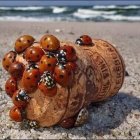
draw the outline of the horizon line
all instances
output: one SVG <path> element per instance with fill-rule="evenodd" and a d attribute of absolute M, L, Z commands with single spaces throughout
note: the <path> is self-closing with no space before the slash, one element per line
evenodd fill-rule
<path fill-rule="evenodd" d="M 50 0 L 52 1 L 48 0 L 47 1 L 43 0 L 25 0 L 21 1 L 17 0 L 0 0 L 0 6 L 86 6 L 103 5 L 140 5 L 140 1 L 136 1 L 124 0 L 114 0 L 116 1 L 110 0 L 97 0 L 99 1 L 95 0 L 76 0 L 78 1 L 70 0 L 72 1 L 68 0 Z"/>

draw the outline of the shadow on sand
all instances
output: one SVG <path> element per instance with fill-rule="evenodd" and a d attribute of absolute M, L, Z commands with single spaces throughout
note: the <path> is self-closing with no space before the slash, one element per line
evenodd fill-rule
<path fill-rule="evenodd" d="M 92 138 L 92 135 L 95 134 L 99 136 L 102 136 L 106 134 L 110 134 L 112 129 L 114 129 L 118 127 L 122 123 L 126 120 L 127 115 L 133 110 L 139 110 L 140 112 L 140 99 L 131 95 L 127 93 L 125 93 L 119 92 L 118 94 L 106 101 L 98 103 L 91 104 L 89 107 L 90 117 L 88 123 L 80 127 L 69 129 L 64 129 L 58 126 L 57 126 L 50 128 L 40 128 L 35 131 L 41 131 L 39 132 L 46 130 L 50 131 L 55 134 L 58 133 L 67 133 L 68 135 L 70 134 L 81 137 L 83 136 L 84 137 Z M 70 137 L 68 136 L 67 136 L 66 139 Z"/>
<path fill-rule="evenodd" d="M 113 129 L 115 129 L 117 127 L 126 120 L 127 115 L 133 110 L 139 110 L 140 112 L 140 99 L 131 95 L 130 95 L 127 93 L 125 93 L 119 92 L 117 95 L 111 98 L 107 101 L 94 104 L 91 104 L 89 108 L 89 112 L 91 113 L 88 123 L 80 128 L 74 128 L 70 130 L 62 129 L 61 127 L 61 132 L 66 132 L 69 134 L 83 136 L 85 137 L 86 136 L 90 138 L 93 133 L 101 136 L 106 134 L 110 134 L 110 130 Z M 54 130 L 55 133 L 60 132 L 58 127 L 55 127 Z"/>

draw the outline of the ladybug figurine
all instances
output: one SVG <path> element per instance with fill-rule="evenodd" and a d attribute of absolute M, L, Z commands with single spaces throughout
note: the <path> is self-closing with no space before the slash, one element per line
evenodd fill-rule
<path fill-rule="evenodd" d="M 11 119 L 17 122 L 21 122 L 23 119 L 22 112 L 18 107 L 14 106 L 10 109 L 9 115 Z"/>
<path fill-rule="evenodd" d="M 60 47 L 60 51 L 59 54 L 61 54 L 61 52 L 63 52 L 64 51 L 65 52 L 64 54 L 66 55 L 62 55 L 62 56 L 65 56 L 66 61 L 75 61 L 77 57 L 76 57 L 76 52 L 75 49 L 72 46 L 69 46 L 69 45 L 64 45 L 64 46 Z M 60 58 L 61 56 L 58 55 L 58 61 L 60 59 L 61 60 L 61 58 Z M 62 51 L 62 50 L 64 50 Z M 63 54 L 63 53 L 62 54 Z M 62 58 L 63 58 L 63 57 Z"/>
<path fill-rule="evenodd" d="M 11 77 L 6 81 L 5 86 L 5 90 L 8 96 L 9 95 L 11 97 L 12 97 L 14 93 L 17 89 L 17 81 L 12 77 Z"/>
<path fill-rule="evenodd" d="M 12 77 L 17 78 L 15 79 L 20 79 L 22 76 L 24 69 L 24 65 L 21 63 L 17 61 L 15 61 L 15 62 L 11 64 L 8 71 Z"/>
<path fill-rule="evenodd" d="M 40 60 L 44 53 L 42 49 L 38 47 L 31 47 L 27 48 L 24 55 L 25 59 L 29 62 L 36 62 Z"/>
<path fill-rule="evenodd" d="M 39 70 L 42 75 L 43 73 L 43 72 L 47 71 L 53 73 L 55 66 L 57 62 L 57 60 L 53 54 L 49 53 L 45 54 L 47 55 L 43 55 L 39 63 Z"/>
<path fill-rule="evenodd" d="M 20 108 L 22 108 L 26 107 L 27 103 L 29 102 L 30 98 L 25 90 L 22 90 L 20 89 L 18 90 L 14 93 L 12 98 L 14 105 Z"/>
<path fill-rule="evenodd" d="M 22 80 L 22 85 L 25 90 L 29 92 L 32 92 L 36 90 L 37 88 L 38 83 L 40 79 L 40 74 L 39 70 L 36 65 L 32 64 L 30 64 L 26 70 L 25 70 L 23 74 L 22 78 L 21 82 Z"/>
<path fill-rule="evenodd" d="M 15 60 L 17 53 L 15 51 L 11 51 L 7 53 L 6 53 L 2 61 L 2 66 L 3 64 L 4 69 L 8 71 L 8 70 L 10 66 Z"/>
<path fill-rule="evenodd" d="M 20 37 L 16 40 L 15 45 L 15 50 L 17 53 L 21 53 L 22 52 L 32 45 L 33 44 L 35 40 L 32 36 L 28 35 L 24 35 Z"/>
<path fill-rule="evenodd" d="M 56 95 L 57 91 L 57 87 L 55 82 L 50 72 L 44 72 L 42 76 L 41 75 L 41 79 L 39 83 L 39 86 L 38 86 L 40 90 L 44 93 L 44 95 L 50 96 L 51 97 Z"/>
<path fill-rule="evenodd" d="M 54 77 L 57 83 L 58 83 L 62 86 L 65 87 L 70 85 L 72 81 L 73 75 L 72 77 L 72 72 L 69 68 L 68 70 L 68 66 L 67 68 L 66 66 L 62 64 L 58 64 L 55 68 L 54 73 Z"/>
<path fill-rule="evenodd" d="M 87 45 L 88 46 L 92 46 L 93 44 L 91 37 L 87 35 L 81 35 L 83 36 L 79 36 L 81 37 L 77 39 L 75 43 L 81 46 Z"/>
<path fill-rule="evenodd" d="M 44 50 L 50 51 L 54 51 L 58 50 L 60 46 L 60 42 L 55 36 L 51 35 L 45 35 L 41 38 L 40 43 L 41 45 Z"/>

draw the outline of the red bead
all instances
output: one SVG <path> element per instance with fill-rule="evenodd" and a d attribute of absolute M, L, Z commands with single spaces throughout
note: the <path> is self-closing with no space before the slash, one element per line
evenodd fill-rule
<path fill-rule="evenodd" d="M 63 120 L 59 125 L 62 127 L 67 129 L 70 128 L 74 127 L 75 122 L 75 118 L 74 117 L 72 118 L 68 118 Z"/>
<path fill-rule="evenodd" d="M 17 122 L 21 122 L 23 120 L 21 112 L 19 108 L 15 106 L 13 106 L 10 110 L 9 115 L 11 119 Z"/>
<path fill-rule="evenodd" d="M 2 61 L 2 66 L 3 64 L 4 69 L 8 71 L 8 70 L 10 66 L 15 60 L 17 54 L 15 53 L 17 52 L 11 51 L 7 53 L 6 53 Z"/>
<path fill-rule="evenodd" d="M 12 77 L 10 77 L 6 82 L 5 86 L 5 90 L 8 96 L 9 95 L 11 97 L 12 97 L 14 93 L 17 89 L 17 81 Z"/>
<path fill-rule="evenodd" d="M 31 48 L 27 48 L 26 52 L 25 50 L 25 55 L 24 55 L 26 60 L 30 62 L 36 62 L 40 60 L 44 53 L 42 49 L 38 47 L 29 47 Z"/>
<path fill-rule="evenodd" d="M 60 46 L 60 42 L 55 36 L 51 35 L 45 35 L 41 38 L 40 43 L 43 49 L 47 50 L 48 51 L 54 51 L 58 50 Z"/>
<path fill-rule="evenodd" d="M 57 63 L 57 59 L 53 56 L 47 55 L 43 55 L 39 63 L 39 70 L 42 75 L 43 73 L 43 72 L 47 71 L 53 73 L 56 63 Z"/>
<path fill-rule="evenodd" d="M 38 86 L 38 83 L 40 79 L 40 74 L 39 69 L 35 68 L 33 69 L 25 70 L 23 74 L 22 81 L 22 85 L 25 90 L 29 92 L 32 92 L 36 90 Z"/>
<path fill-rule="evenodd" d="M 11 64 L 8 71 L 12 77 L 17 78 L 15 79 L 20 79 L 22 76 L 24 69 L 24 65 L 22 63 L 15 61 L 15 62 Z"/>
<path fill-rule="evenodd" d="M 31 36 L 29 35 L 24 35 L 20 37 L 16 40 L 15 45 L 15 50 L 17 53 L 21 53 L 22 52 L 32 45 L 33 44 L 35 39 Z"/>
<path fill-rule="evenodd" d="M 70 85 L 72 81 L 72 77 L 73 79 L 72 75 L 72 71 L 71 71 L 64 66 L 62 65 L 57 65 L 55 68 L 54 73 L 54 77 L 57 83 L 58 83 L 62 86 L 65 87 Z"/>
<path fill-rule="evenodd" d="M 28 93 L 23 90 L 19 90 L 21 89 L 17 90 L 16 93 L 15 91 L 12 97 L 12 100 L 15 106 L 17 106 L 19 108 L 25 108 L 26 107 L 28 103 L 30 98 L 29 97 L 27 94 Z"/>
<path fill-rule="evenodd" d="M 78 58 L 76 57 L 76 53 L 75 49 L 71 46 L 67 45 L 63 45 L 65 46 L 60 47 L 60 50 L 64 50 L 66 53 L 66 60 L 69 61 L 74 61 Z"/>

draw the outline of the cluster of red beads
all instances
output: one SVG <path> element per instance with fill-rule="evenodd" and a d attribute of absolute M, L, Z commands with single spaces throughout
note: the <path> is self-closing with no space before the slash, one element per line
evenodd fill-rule
<path fill-rule="evenodd" d="M 30 95 L 28 95 L 38 89 L 40 89 L 45 96 L 54 97 L 57 93 L 57 86 L 58 84 L 64 87 L 70 86 L 71 82 L 73 78 L 73 71 L 75 70 L 76 66 L 76 53 L 73 47 L 68 45 L 60 46 L 60 42 L 55 36 L 51 35 L 45 35 L 41 38 L 40 42 L 36 45 L 33 44 L 35 44 L 35 40 L 32 36 L 28 35 L 23 35 L 16 40 L 15 45 L 14 51 L 11 51 L 7 53 L 4 57 L 2 62 L 3 66 L 9 73 L 11 77 L 6 81 L 5 88 L 6 93 L 11 97 L 14 105 L 10 111 L 10 118 L 16 121 L 22 121 L 23 119 L 23 113 L 22 113 L 24 109 L 27 105 L 30 99 Z M 28 62 L 26 65 L 18 61 L 16 58 L 22 55 L 24 59 Z M 19 88 L 17 83 L 19 83 L 20 82 L 23 88 Z"/>

